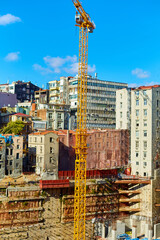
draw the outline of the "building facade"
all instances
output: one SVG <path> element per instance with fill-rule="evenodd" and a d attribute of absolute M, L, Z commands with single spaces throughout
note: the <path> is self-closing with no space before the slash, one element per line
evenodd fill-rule
<path fill-rule="evenodd" d="M 35 170 L 36 174 L 43 176 L 44 173 L 48 173 L 52 175 L 53 175 L 54 180 L 58 178 L 58 166 L 59 148 L 59 144 L 58 135 L 53 132 L 48 131 L 44 132 L 39 132 L 30 134 L 29 137 L 28 143 L 29 147 L 29 152 L 30 166 L 35 167 Z"/>
<path fill-rule="evenodd" d="M 16 136 L 8 134 L 3 134 L 5 135 L 0 135 L 0 178 L 4 178 L 4 177 L 9 175 L 15 177 L 16 177 L 22 174 L 23 168 L 23 137 L 21 136 Z"/>
<path fill-rule="evenodd" d="M 131 162 L 132 174 L 136 175 L 145 176 L 153 176 L 153 172 L 155 168 L 159 167 L 160 155 L 160 146 L 159 142 L 160 136 L 160 85 L 153 85 L 155 86 L 140 87 L 131 91 Z"/>
<path fill-rule="evenodd" d="M 5 92 L 0 92 L 0 108 L 5 107 L 15 107 L 17 103 L 17 99 L 16 94 L 13 94 Z"/>
<path fill-rule="evenodd" d="M 115 128 L 116 124 L 116 116 L 115 112 L 116 108 L 116 90 L 118 89 L 127 88 L 128 85 L 126 83 L 122 83 L 106 81 L 99 80 L 98 78 L 94 78 L 90 76 L 88 76 L 87 81 L 87 128 L 90 129 L 98 128 L 102 129 L 107 128 Z M 78 75 L 77 77 L 71 78 L 69 81 L 69 98 L 70 102 L 71 114 L 70 129 L 74 129 L 76 128 L 76 124 L 77 102 L 77 95 L 78 79 Z"/>
<path fill-rule="evenodd" d="M 125 88 L 124 89 L 120 89 L 116 91 L 116 129 L 129 129 L 130 131 L 131 119 L 131 89 Z"/>
<path fill-rule="evenodd" d="M 49 90 L 47 89 L 45 90 L 43 90 L 35 91 L 35 102 L 38 103 L 45 104 L 49 103 Z"/>
<path fill-rule="evenodd" d="M 17 82 L 12 82 L 12 84 L 4 84 L 6 85 L 2 84 L 0 85 L 0 89 L 1 91 L 10 93 L 15 94 L 17 95 L 17 99 L 19 102 L 30 101 L 33 99 L 34 99 L 34 92 L 39 90 L 40 88 L 29 81 L 30 82 L 19 81 L 15 81 Z"/>

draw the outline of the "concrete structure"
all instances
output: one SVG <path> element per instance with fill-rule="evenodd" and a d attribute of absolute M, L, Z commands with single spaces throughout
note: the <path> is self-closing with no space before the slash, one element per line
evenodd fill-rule
<path fill-rule="evenodd" d="M 115 124 L 116 124 L 115 120 L 116 100 L 116 90 L 118 89 L 127 88 L 128 84 L 124 83 L 105 81 L 100 80 L 96 77 L 94 78 L 90 76 L 88 76 L 87 83 L 87 128 L 91 129 L 98 128 L 104 129 L 105 128 L 115 128 Z M 76 123 L 77 101 L 77 95 L 78 77 L 74 77 L 69 80 L 69 97 L 71 108 L 71 113 L 72 117 L 71 118 L 70 129 L 75 129 L 76 127 Z"/>
<path fill-rule="evenodd" d="M 116 129 L 129 129 L 130 131 L 131 117 L 131 89 L 125 88 L 124 89 L 120 89 L 116 91 Z"/>
<path fill-rule="evenodd" d="M 87 170 L 115 168 L 120 168 L 128 165 L 129 153 L 129 135 L 128 130 L 118 130 L 109 129 L 105 130 L 88 130 L 87 144 L 88 148 L 87 153 L 88 151 L 87 158 Z M 57 133 L 59 137 L 60 145 L 59 154 L 60 152 L 59 159 L 59 170 L 61 171 L 70 170 L 74 170 L 75 152 L 75 132 L 71 131 L 59 130 Z"/>
<path fill-rule="evenodd" d="M 16 94 L 8 93 L 4 92 L 0 92 L 0 108 L 5 107 L 9 107 L 7 106 L 11 107 L 15 107 L 15 106 L 17 103 L 17 99 Z"/>
<path fill-rule="evenodd" d="M 43 176 L 44 173 L 49 173 L 50 175 L 52 174 L 54 179 L 58 179 L 58 167 L 59 147 L 59 142 L 58 137 L 55 133 L 50 131 L 45 131 L 47 132 L 39 132 L 30 134 L 29 137 L 28 143 L 29 149 L 29 153 L 30 165 L 34 166 L 37 174 Z"/>
<path fill-rule="evenodd" d="M 22 174 L 23 162 L 23 137 L 21 136 L 16 136 L 8 134 L 3 134 L 5 135 L 0 135 L 0 178 L 4 178 L 5 176 L 10 175 L 16 177 Z"/>
<path fill-rule="evenodd" d="M 160 85 L 153 85 L 155 86 L 140 87 L 131 91 L 131 160 L 132 174 L 136 175 L 145 176 L 153 176 L 153 170 L 158 167 L 160 164 L 159 160 L 160 152 L 159 137 L 160 139 L 160 123 L 159 119 L 160 113 Z"/>

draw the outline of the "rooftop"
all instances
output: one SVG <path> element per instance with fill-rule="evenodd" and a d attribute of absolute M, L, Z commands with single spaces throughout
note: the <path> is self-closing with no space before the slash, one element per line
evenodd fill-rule
<path fill-rule="evenodd" d="M 12 115 L 19 116 L 26 117 L 30 117 L 32 116 L 21 113 L 17 113 Z"/>
<path fill-rule="evenodd" d="M 160 85 L 154 85 L 150 86 L 141 86 L 137 88 L 131 89 L 134 90 L 136 91 L 137 90 L 145 90 L 155 88 L 160 87 Z"/>

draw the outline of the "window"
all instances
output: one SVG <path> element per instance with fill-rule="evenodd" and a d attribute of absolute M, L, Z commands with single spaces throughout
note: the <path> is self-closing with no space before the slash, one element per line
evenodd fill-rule
<path fill-rule="evenodd" d="M 10 155 L 14 154 L 13 153 L 13 149 L 10 149 Z"/>
<path fill-rule="evenodd" d="M 19 166 L 18 162 L 17 164 L 16 162 L 16 168 L 20 167 Z"/>
<path fill-rule="evenodd" d="M 122 102 L 120 102 L 120 107 L 122 110 Z"/>
<path fill-rule="evenodd" d="M 42 138 L 41 136 L 40 141 L 42 144 Z"/>
<path fill-rule="evenodd" d="M 147 91 L 145 90 L 143 90 L 143 95 L 147 96 L 145 95 L 147 95 Z"/>
<path fill-rule="evenodd" d="M 143 133 L 144 133 L 144 137 L 147 137 L 147 130 L 144 130 Z"/>
<path fill-rule="evenodd" d="M 157 109 L 157 117 L 159 117 L 159 111 Z"/>
<path fill-rule="evenodd" d="M 122 128 L 122 121 L 120 121 L 120 128 Z"/>
<path fill-rule="evenodd" d="M 146 166 L 147 166 L 147 162 L 144 162 L 143 165 Z"/>
<path fill-rule="evenodd" d="M 12 166 L 13 162 L 14 161 L 10 161 L 10 166 Z"/>
<path fill-rule="evenodd" d="M 37 137 L 34 137 L 34 142 L 37 142 Z"/>
<path fill-rule="evenodd" d="M 138 147 L 139 149 L 139 141 L 136 141 L 136 145 L 135 143 L 137 149 Z"/>
<path fill-rule="evenodd" d="M 139 127 L 139 120 L 136 120 L 136 127 Z"/>
<path fill-rule="evenodd" d="M 148 126 L 147 125 L 147 120 L 144 120 L 143 123 L 144 123 L 144 127 Z"/>
<path fill-rule="evenodd" d="M 52 113 L 49 113 L 49 119 L 52 119 Z"/>
<path fill-rule="evenodd" d="M 144 172 L 144 176 L 147 176 L 146 172 Z"/>
<path fill-rule="evenodd" d="M 122 112 L 120 112 L 120 118 L 122 118 Z"/>
<path fill-rule="evenodd" d="M 137 153 L 136 151 L 136 157 L 140 156 L 139 155 L 138 151 Z"/>
<path fill-rule="evenodd" d="M 57 118 L 61 119 L 61 113 L 58 113 L 57 116 Z"/>
<path fill-rule="evenodd" d="M 139 114 L 139 110 L 136 110 L 136 115 L 138 118 Z"/>
<path fill-rule="evenodd" d="M 139 131 L 136 131 L 136 137 L 139 137 Z"/>
<path fill-rule="evenodd" d="M 146 107 L 147 103 L 147 99 L 144 99 L 144 104 Z"/>
<path fill-rule="evenodd" d="M 42 163 L 42 158 L 41 156 L 39 162 Z"/>
<path fill-rule="evenodd" d="M 147 116 L 147 109 L 144 109 L 144 116 Z"/>
<path fill-rule="evenodd" d="M 52 163 L 53 162 L 53 158 L 51 156 L 50 158 L 50 163 Z"/>
<path fill-rule="evenodd" d="M 10 176 L 12 174 L 12 170 L 10 170 Z"/>
<path fill-rule="evenodd" d="M 98 147 L 100 148 L 100 143 L 98 143 Z"/>
<path fill-rule="evenodd" d="M 20 141 L 20 139 L 17 139 L 17 143 L 21 142 Z"/>
<path fill-rule="evenodd" d="M 122 94 L 121 92 L 120 97 L 122 100 Z"/>
<path fill-rule="evenodd" d="M 16 154 L 16 159 L 19 159 L 19 153 Z"/>
<path fill-rule="evenodd" d="M 147 156 L 147 152 L 143 152 L 143 157 L 146 158 Z"/>
<path fill-rule="evenodd" d="M 137 170 L 136 175 L 139 175 L 139 172 Z"/>
<path fill-rule="evenodd" d="M 159 107 L 159 100 L 157 100 L 157 107 Z"/>
<path fill-rule="evenodd" d="M 147 141 L 144 141 L 144 148 L 147 148 Z"/>
<path fill-rule="evenodd" d="M 6 150 L 6 155 L 10 154 L 9 153 L 8 147 Z"/>
<path fill-rule="evenodd" d="M 53 153 L 53 149 L 54 148 L 50 147 L 50 153 Z"/>
<path fill-rule="evenodd" d="M 136 100 L 136 106 L 139 106 L 139 100 Z"/>
<path fill-rule="evenodd" d="M 135 92 L 136 96 L 139 96 L 139 91 L 137 91 Z"/>
<path fill-rule="evenodd" d="M 50 138 L 50 142 L 54 142 L 54 140 L 51 136 Z"/>
<path fill-rule="evenodd" d="M 136 165 L 139 165 L 139 162 L 136 162 Z"/>
<path fill-rule="evenodd" d="M 42 146 L 40 146 L 40 153 L 42 153 Z"/>
<path fill-rule="evenodd" d="M 0 161 L 2 159 L 2 155 L 0 155 Z"/>
<path fill-rule="evenodd" d="M 21 146 L 17 145 L 17 149 L 20 149 L 20 147 Z"/>

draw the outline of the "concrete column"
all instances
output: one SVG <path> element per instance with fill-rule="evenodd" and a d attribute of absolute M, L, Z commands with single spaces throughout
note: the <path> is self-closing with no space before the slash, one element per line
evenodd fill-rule
<path fill-rule="evenodd" d="M 152 240 L 153 230 L 152 231 L 152 227 L 153 226 L 149 225 L 148 230 L 148 240 Z"/>
<path fill-rule="evenodd" d="M 102 238 L 105 238 L 105 223 L 102 223 Z"/>
<path fill-rule="evenodd" d="M 154 224 L 154 239 L 158 238 L 157 237 L 157 231 L 156 224 Z"/>
<path fill-rule="evenodd" d="M 112 236 L 111 240 L 116 240 L 116 225 L 113 225 L 112 228 Z"/>
<path fill-rule="evenodd" d="M 137 238 L 137 226 L 136 221 L 133 221 L 132 224 L 132 238 Z"/>

